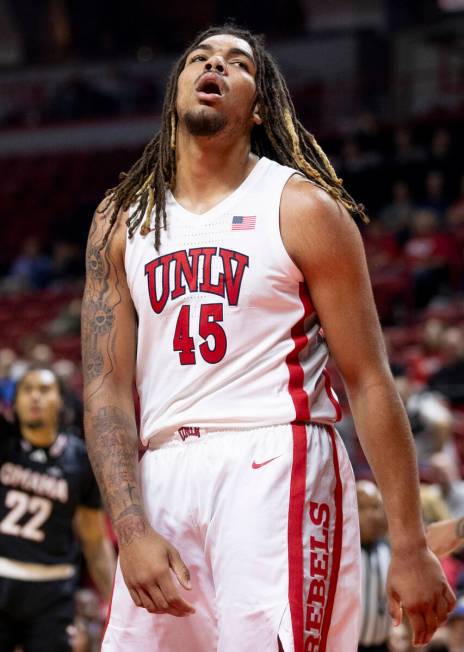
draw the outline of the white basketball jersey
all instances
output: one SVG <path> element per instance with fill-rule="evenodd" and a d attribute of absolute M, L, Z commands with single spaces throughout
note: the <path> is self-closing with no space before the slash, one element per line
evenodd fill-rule
<path fill-rule="evenodd" d="M 138 316 L 138 334 L 136 378 L 141 404 L 141 439 L 145 445 L 155 436 L 159 439 L 169 438 L 176 431 L 187 436 L 209 430 L 244 428 L 299 422 L 335 423 L 340 417 L 340 408 L 325 368 L 328 351 L 301 272 L 290 258 L 282 242 L 279 224 L 279 210 L 283 188 L 295 171 L 262 157 L 244 182 L 230 195 L 213 208 L 200 215 L 191 213 L 177 203 L 170 192 L 167 197 L 167 231 L 162 231 L 160 251 L 154 249 L 154 232 L 142 237 L 139 232 L 126 242 L 125 263 L 128 284 Z"/>

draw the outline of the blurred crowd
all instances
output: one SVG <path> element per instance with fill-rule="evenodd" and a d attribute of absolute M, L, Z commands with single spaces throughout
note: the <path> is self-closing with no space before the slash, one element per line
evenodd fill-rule
<path fill-rule="evenodd" d="M 372 222 L 361 226 L 376 300 L 399 393 L 405 405 L 415 439 L 421 475 L 424 522 L 428 524 L 464 514 L 464 165 L 459 156 L 461 138 L 453 126 L 380 127 L 373 116 L 365 113 L 351 136 L 321 144 L 326 147 L 352 195 L 366 205 Z M 84 267 L 82 237 L 53 239 L 48 232 L 32 231 L 22 239 L 21 252 L 3 263 L 0 281 L 0 402 L 3 413 L 10 411 L 15 382 L 30 361 L 49 364 L 66 384 L 66 419 L 73 432 L 82 435 L 81 377 L 79 353 L 79 319 Z M 446 627 L 441 629 L 427 650 L 455 652 L 464 650 L 464 553 L 458 552 L 443 559 L 444 569 L 460 600 Z M 90 587 L 78 592 L 78 618 L 72 633 L 76 651 L 97 649 L 102 620 L 98 599 Z M 341 427 L 358 479 L 369 481 L 373 479 L 357 442 L 347 404 Z M 388 634 L 392 652 L 412 650 L 406 623 Z M 381 519 L 363 544 L 368 549 L 376 539 L 388 548 L 384 524 Z M 361 503 L 372 501 L 380 508 L 375 492 L 361 484 Z M 91 214 L 77 228 L 86 230 Z M 343 401 L 343 387 L 337 387 Z M 96 203 L 100 197 L 86 198 Z M 53 196 L 48 197 L 52 211 Z M 382 605 L 380 616 L 386 615 Z"/>

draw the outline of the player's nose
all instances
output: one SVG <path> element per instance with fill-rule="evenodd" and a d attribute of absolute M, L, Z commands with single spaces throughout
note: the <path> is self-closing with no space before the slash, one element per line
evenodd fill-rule
<path fill-rule="evenodd" d="M 206 61 L 205 66 L 205 71 L 210 72 L 217 72 L 221 74 L 226 74 L 227 70 L 227 66 L 224 58 L 219 55 L 214 54 Z"/>

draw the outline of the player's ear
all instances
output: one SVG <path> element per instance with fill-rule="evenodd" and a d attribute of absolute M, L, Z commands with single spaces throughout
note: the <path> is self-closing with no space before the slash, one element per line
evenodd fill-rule
<path fill-rule="evenodd" d="M 254 124 L 258 125 L 262 124 L 263 121 L 260 115 L 259 103 L 256 103 L 254 108 L 253 111 L 252 117 L 253 121 Z"/>

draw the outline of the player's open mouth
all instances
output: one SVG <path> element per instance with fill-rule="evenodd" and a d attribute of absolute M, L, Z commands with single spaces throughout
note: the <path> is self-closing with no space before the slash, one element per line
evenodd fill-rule
<path fill-rule="evenodd" d="M 215 73 L 205 73 L 202 77 L 196 87 L 197 93 L 204 99 L 211 99 L 215 97 L 215 96 L 220 97 L 223 95 L 224 89 L 224 84 L 220 76 Z"/>
<path fill-rule="evenodd" d="M 200 85 L 199 91 L 202 92 L 209 94 L 214 94 L 221 95 L 221 93 L 219 87 L 216 83 L 212 82 L 204 82 L 206 83 Z"/>

